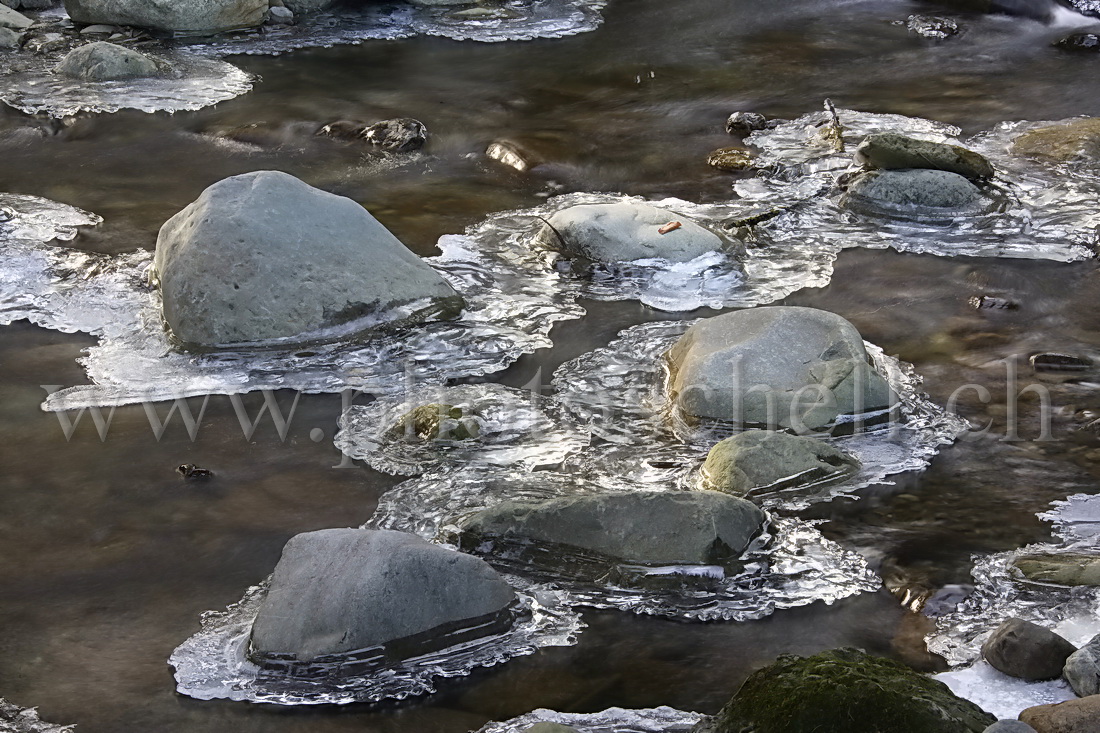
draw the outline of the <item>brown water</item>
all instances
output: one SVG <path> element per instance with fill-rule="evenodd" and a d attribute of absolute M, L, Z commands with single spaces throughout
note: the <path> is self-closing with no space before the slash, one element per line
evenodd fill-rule
<path fill-rule="evenodd" d="M 1056 31 L 1006 18 L 968 18 L 965 36 L 941 44 L 911 36 L 892 22 L 923 8 L 908 2 L 760 2 L 719 0 L 612 0 L 603 28 L 571 39 L 488 45 L 427 38 L 232 60 L 263 79 L 251 94 L 202 112 L 171 116 L 128 113 L 83 119 L 56 137 L 27 132 L 37 123 L 16 113 L 0 114 L 0 190 L 38 195 L 95 211 L 107 222 L 77 239 L 76 246 L 111 253 L 152 246 L 160 224 L 220 177 L 274 167 L 360 201 L 416 251 L 430 255 L 437 237 L 476 223 L 489 212 L 534 204 L 552 190 L 603 190 L 713 202 L 729 195 L 731 178 L 705 166 L 706 152 L 731 143 L 721 124 L 737 108 L 790 117 L 820 108 L 824 96 L 847 108 L 925 116 L 977 132 L 1003 120 L 1100 114 L 1100 57 L 1065 55 L 1045 45 Z M 177 423 L 157 442 L 142 407 L 119 408 L 104 443 L 85 422 L 66 443 L 55 416 L 40 412 L 41 384 L 83 384 L 76 358 L 91 339 L 22 324 L 0 329 L 0 433 L 5 464 L 0 486 L 0 695 L 84 731 L 464 731 L 538 707 L 575 711 L 663 705 L 714 712 L 748 673 L 782 653 L 854 645 L 934 669 L 918 647 L 922 628 L 889 591 L 779 613 L 763 621 L 740 624 L 688 624 L 609 613 L 585 614 L 590 627 L 575 648 L 554 648 L 441 685 L 439 694 L 398 704 L 298 709 L 193 700 L 176 695 L 166 658 L 197 627 L 200 612 L 230 604 L 271 570 L 286 539 L 300 531 L 362 524 L 393 480 L 361 466 L 335 469 L 341 458 L 330 442 L 340 407 L 339 396 L 303 397 L 289 437 L 281 443 L 269 421 L 247 442 L 227 399 L 214 397 L 197 442 Z M 1100 405 L 1089 387 L 1046 378 L 1056 409 L 1052 441 L 1039 441 L 1037 402 L 1021 398 L 1020 442 L 1003 442 L 1006 414 L 1003 357 L 1051 350 L 1094 354 L 1100 347 L 1097 264 L 947 258 L 850 250 L 840 255 L 831 286 L 797 293 L 784 302 L 830 309 L 853 321 L 867 339 L 916 366 L 933 398 L 943 405 L 960 384 L 983 384 L 994 396 L 988 406 L 966 392 L 959 411 L 981 424 L 993 419 L 992 436 L 958 443 L 922 473 L 813 510 L 827 536 L 863 553 L 899 595 L 967 581 L 971 554 L 1009 549 L 1047 536 L 1034 513 L 1070 493 L 1096 491 L 1100 443 L 1075 414 Z M 517 386 L 611 339 L 622 327 L 669 316 L 633 303 L 586 303 L 590 316 L 555 328 L 553 348 L 522 359 L 499 380 Z M 417 116 L 434 134 L 426 154 L 394 168 L 367 156 L 358 148 L 301 134 L 315 122 Z M 480 155 L 497 138 L 535 149 L 547 164 L 534 174 L 520 174 Z M 214 143 L 211 134 L 255 122 L 262 126 L 259 148 Z M 988 293 L 1016 301 L 1016 310 L 975 310 L 966 301 Z M 188 461 L 216 471 L 209 482 L 184 482 L 173 469 Z M 314 427 L 325 431 L 323 443 L 308 438 Z M 1024 367 L 1021 386 L 1039 379 Z"/>

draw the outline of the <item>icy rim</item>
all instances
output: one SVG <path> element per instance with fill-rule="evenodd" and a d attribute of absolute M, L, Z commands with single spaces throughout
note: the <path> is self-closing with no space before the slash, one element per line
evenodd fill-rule
<path fill-rule="evenodd" d="M 1001 717 L 1016 718 L 1020 711 L 1029 707 L 1072 699 L 1077 697 L 1064 681 L 1030 683 L 1004 675 L 980 659 L 981 644 L 1006 619 L 1017 617 L 1051 629 L 1079 647 L 1100 633 L 1100 587 L 1066 586 L 1026 580 L 1012 565 L 1018 557 L 1033 554 L 1100 554 L 1100 495 L 1079 494 L 1053 503 L 1054 509 L 1038 515 L 1054 524 L 1055 542 L 1031 545 L 1013 551 L 977 558 L 972 574 L 975 580 L 975 590 L 954 612 L 937 620 L 937 630 L 927 638 L 929 650 L 942 656 L 956 669 L 937 676 L 958 694 Z"/>
<path fill-rule="evenodd" d="M 537 723 L 552 723 L 572 727 L 580 733 L 686 733 L 706 717 L 698 713 L 682 711 L 667 707 L 631 710 L 619 708 L 609 708 L 601 712 L 587 714 L 561 713 L 546 709 L 539 709 L 504 722 L 490 723 L 479 729 L 476 733 L 522 733 Z"/>
<path fill-rule="evenodd" d="M 250 588 L 242 599 L 222 612 L 208 611 L 201 616 L 201 630 L 178 647 L 168 660 L 174 669 L 178 692 L 200 700 L 219 699 L 288 705 L 344 704 L 406 698 L 435 692 L 438 680 L 468 675 L 476 668 L 494 666 L 517 656 L 529 655 L 544 647 L 573 645 L 584 624 L 578 615 L 559 602 L 559 592 L 507 576 L 520 598 L 519 617 L 508 631 L 401 662 L 366 675 L 346 676 L 328 680 L 302 679 L 278 675 L 266 675 L 245 657 L 252 624 L 267 592 L 266 582 Z"/>

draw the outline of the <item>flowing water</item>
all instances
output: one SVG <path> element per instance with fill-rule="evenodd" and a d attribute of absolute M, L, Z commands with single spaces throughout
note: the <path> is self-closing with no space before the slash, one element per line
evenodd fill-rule
<path fill-rule="evenodd" d="M 595 730 L 674 730 L 695 718 L 669 709 L 714 713 L 747 674 L 777 656 L 852 644 L 939 673 L 947 662 L 924 651 L 925 634 L 953 665 L 971 661 L 975 640 L 999 615 L 1022 608 L 1081 637 L 1090 599 L 1018 588 L 1003 573 L 1012 552 L 1031 543 L 1054 549 L 1087 545 L 1100 466 L 1100 373 L 1034 372 L 1026 359 L 1039 351 L 1100 359 L 1096 202 L 1100 179 L 1088 166 L 1045 167 L 1009 156 L 1007 141 L 1039 121 L 1100 114 L 1100 57 L 1062 52 L 1048 45 L 1082 20 L 1065 12 L 1052 25 L 1006 16 L 955 15 L 964 32 L 940 41 L 909 32 L 907 16 L 944 9 L 898 0 L 796 0 L 779 4 L 706 0 L 502 5 L 523 17 L 472 22 L 446 14 L 383 8 L 271 34 L 164 50 L 193 59 L 176 87 L 210 92 L 167 112 L 149 113 L 169 92 L 150 88 L 88 100 L 79 90 L 43 86 L 42 68 L 9 69 L 0 96 L 22 110 L 122 110 L 55 120 L 0 106 L 0 262 L 3 470 L 0 504 L 0 695 L 81 731 L 466 731 L 527 714 L 486 731 L 522 730 L 521 723 L 558 719 Z M 612 485 L 619 474 L 645 485 L 690 484 L 701 451 L 691 441 L 653 431 L 653 414 L 590 404 L 588 393 L 651 394 L 658 343 L 690 319 L 768 302 L 824 308 L 850 319 L 873 345 L 879 366 L 905 381 L 912 424 L 891 436 L 858 435 L 866 471 L 850 485 L 770 498 L 770 532 L 752 552 L 767 572 L 757 596 L 729 591 L 730 621 L 688 624 L 669 598 L 573 586 L 558 618 L 503 652 L 495 647 L 445 670 L 462 678 L 408 677 L 426 694 L 389 702 L 291 707 L 182 697 L 166 661 L 200 645 L 229 651 L 240 617 L 201 614 L 235 604 L 270 573 L 287 538 L 312 529 L 370 524 L 437 534 L 441 507 L 482 506 L 488 485 L 541 495 Z M 221 177 L 274 168 L 358 201 L 473 299 L 466 320 L 367 348 L 337 342 L 322 349 L 186 359 L 164 344 L 145 274 L 159 225 Z M 963 142 L 989 156 L 1001 171 L 991 212 L 955 225 L 871 221 L 839 210 L 827 184 L 849 161 L 814 143 L 825 97 L 836 103 L 851 146 L 871 128 Z M 743 265 L 722 256 L 671 269 L 657 262 L 578 276 L 528 244 L 538 219 L 569 203 L 627 198 L 652 200 L 722 231 L 730 221 L 777 209 L 780 215 L 754 228 Z M 482 453 L 411 453 L 371 429 L 379 416 L 393 414 L 409 390 L 523 415 L 540 440 L 517 446 L 504 420 Z M 422 119 L 433 135 L 423 152 L 402 157 L 312 135 L 324 122 L 401 116 Z M 741 108 L 790 121 L 752 137 L 756 169 L 728 175 L 705 165 L 708 152 L 738 142 L 722 131 L 726 115 Z M 177 416 L 157 437 L 172 404 L 138 402 L 190 396 L 194 414 L 210 394 L 194 439 Z M 974 585 L 945 638 L 922 612 Z M 492 142 L 509 143 L 531 163 L 516 169 L 484 155 Z M 98 405 L 71 432 L 42 403 L 53 409 Z M 174 468 L 190 462 L 214 471 L 210 479 L 185 481 Z M 296 409 L 281 435 L 269 412 Z M 555 480 L 529 472 L 566 459 Z M 199 697 L 234 683 L 208 678 Z M 1050 410 L 1028 391 L 1032 383 L 1047 390 Z M 949 404 L 971 424 L 969 430 L 942 411 Z M 199 82 L 219 72 L 217 90 Z"/>

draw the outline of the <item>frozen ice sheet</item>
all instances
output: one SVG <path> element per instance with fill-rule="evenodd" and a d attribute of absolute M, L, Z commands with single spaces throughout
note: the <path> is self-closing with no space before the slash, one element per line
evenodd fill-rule
<path fill-rule="evenodd" d="M 554 723 L 571 727 L 582 733 L 686 733 L 706 716 L 697 713 L 681 711 L 666 706 L 652 709 L 629 710 L 618 708 L 610 708 L 601 712 L 588 714 L 562 713 L 545 709 L 538 709 L 508 721 L 486 724 L 475 733 L 522 733 L 539 722 Z"/>

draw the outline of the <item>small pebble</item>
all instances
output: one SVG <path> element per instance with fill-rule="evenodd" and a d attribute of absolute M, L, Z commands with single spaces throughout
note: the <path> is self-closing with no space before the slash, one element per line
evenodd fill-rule
<path fill-rule="evenodd" d="M 1050 352 L 1046 353 L 1036 354 L 1030 357 L 1030 361 L 1035 371 L 1083 371 L 1092 367 L 1092 362 L 1087 359 L 1068 354 Z"/>
<path fill-rule="evenodd" d="M 184 479 L 190 480 L 205 479 L 213 476 L 213 472 L 208 469 L 202 468 L 192 464 L 182 464 L 175 469 Z"/>
<path fill-rule="evenodd" d="M 976 296 L 969 299 L 969 304 L 976 309 L 999 309 L 1014 310 L 1019 307 L 1017 303 L 1009 300 L 992 296 Z"/>

